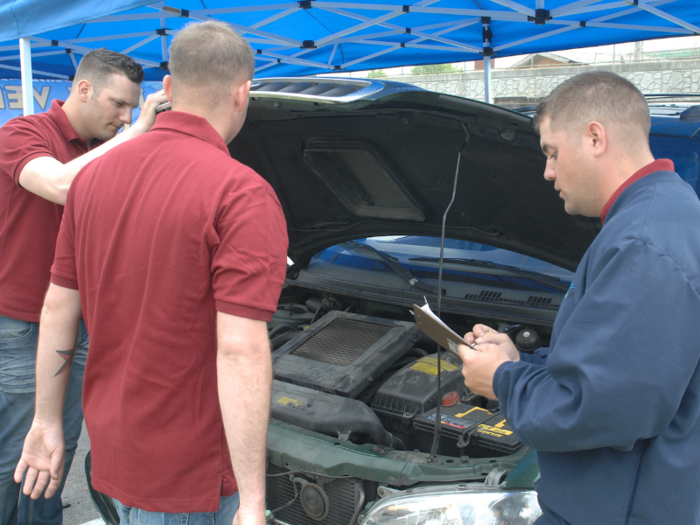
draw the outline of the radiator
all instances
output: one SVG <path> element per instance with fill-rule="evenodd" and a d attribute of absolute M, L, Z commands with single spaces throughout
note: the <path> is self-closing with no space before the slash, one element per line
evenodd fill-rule
<path fill-rule="evenodd" d="M 276 519 L 291 525 L 354 525 L 357 521 L 357 516 L 364 503 L 365 497 L 362 480 L 355 478 L 326 478 L 321 476 L 293 473 L 270 464 L 267 474 L 285 474 L 267 478 L 267 508 L 272 510 Z"/>

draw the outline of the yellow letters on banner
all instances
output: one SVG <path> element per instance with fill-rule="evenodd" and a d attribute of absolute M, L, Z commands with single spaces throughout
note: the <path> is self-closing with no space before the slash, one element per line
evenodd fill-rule
<path fill-rule="evenodd" d="M 48 99 L 50 91 L 50 86 L 43 86 L 40 94 L 34 87 L 33 92 L 34 98 L 40 106 L 42 110 L 46 109 Z"/>
<path fill-rule="evenodd" d="M 23 109 L 22 94 L 22 90 L 21 85 L 10 85 L 4 87 L 7 93 L 7 97 L 9 102 L 9 109 Z"/>
<path fill-rule="evenodd" d="M 4 85 L 9 103 L 9 109 L 24 109 L 22 97 L 23 90 L 21 85 Z M 42 86 L 40 94 L 34 87 L 33 90 L 33 96 L 43 112 L 46 109 L 49 98 L 51 87 L 49 86 Z M 6 109 L 4 98 L 0 96 L 0 109 Z"/>

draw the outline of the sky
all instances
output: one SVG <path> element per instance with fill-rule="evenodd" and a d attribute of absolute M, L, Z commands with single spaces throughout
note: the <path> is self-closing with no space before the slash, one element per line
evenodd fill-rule
<path fill-rule="evenodd" d="M 634 53 L 635 43 L 612 45 L 553 52 L 558 55 L 578 62 L 593 63 L 612 62 L 614 56 L 617 62 L 623 57 L 626 59 Z M 700 36 L 671 38 L 643 41 L 642 48 L 644 53 L 663 51 L 700 48 Z M 495 58 L 494 69 L 507 68 L 522 60 L 527 55 L 520 55 L 511 57 Z M 389 68 L 383 70 L 388 76 L 399 75 L 409 75 L 411 70 L 412 66 Z M 454 65 L 460 69 L 473 70 L 473 63 L 467 63 L 455 63 Z M 360 72 L 352 74 L 353 77 L 366 77 L 367 72 Z M 345 72 L 343 76 L 349 76 Z"/>

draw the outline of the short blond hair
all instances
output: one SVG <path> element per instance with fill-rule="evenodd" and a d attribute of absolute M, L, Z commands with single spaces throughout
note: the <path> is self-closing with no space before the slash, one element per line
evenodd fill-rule
<path fill-rule="evenodd" d="M 191 22 L 176 34 L 170 46 L 169 68 L 173 79 L 173 91 L 179 86 L 214 92 L 243 80 L 252 80 L 254 74 L 255 64 L 253 53 L 248 42 L 229 25 L 222 21 Z"/>
<path fill-rule="evenodd" d="M 609 128 L 617 128 L 619 138 L 631 146 L 640 145 L 643 141 L 648 147 L 648 139 L 651 123 L 648 105 L 642 93 L 628 80 L 612 72 L 596 71 L 580 74 L 568 79 L 558 86 L 540 103 L 532 124 L 538 129 L 543 118 L 549 117 L 551 129 L 576 130 L 594 120 Z"/>

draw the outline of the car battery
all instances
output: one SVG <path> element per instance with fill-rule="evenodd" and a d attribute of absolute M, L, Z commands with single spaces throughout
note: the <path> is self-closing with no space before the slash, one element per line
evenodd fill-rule
<path fill-rule="evenodd" d="M 391 431 L 401 432 L 405 434 L 413 433 L 412 423 L 414 418 L 432 408 L 436 407 L 440 400 L 442 394 L 454 391 L 465 391 L 461 369 L 461 364 L 457 358 L 449 355 L 443 355 L 440 364 L 440 371 L 441 387 L 438 393 L 437 380 L 438 368 L 437 357 L 431 355 L 423 357 L 404 367 L 397 372 L 379 388 L 372 401 L 371 408 L 375 411 L 386 428 Z"/>
<path fill-rule="evenodd" d="M 441 440 L 438 452 L 445 455 L 479 457 L 485 457 L 505 455 L 513 453 L 522 446 L 505 419 L 501 414 L 491 412 L 483 408 L 461 403 L 448 407 L 441 407 Z M 421 443 L 426 444 L 432 441 L 435 429 L 436 409 L 431 409 L 415 418 L 413 424 Z"/>
<path fill-rule="evenodd" d="M 512 429 L 503 415 L 499 413 L 495 415 L 491 418 L 479 424 L 471 434 L 471 442 L 486 449 L 501 452 L 505 454 L 511 454 L 521 448 L 522 444 L 518 439 Z"/>

